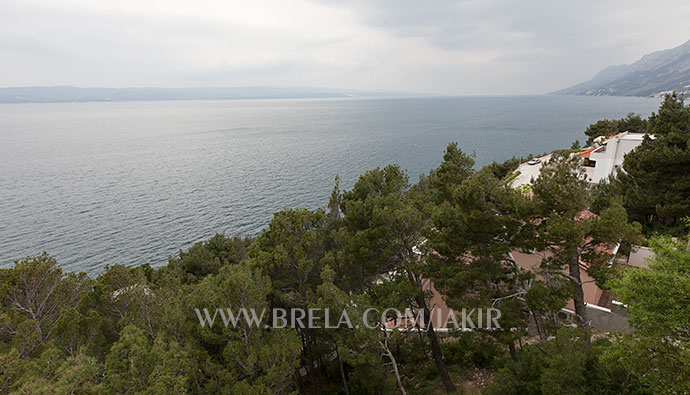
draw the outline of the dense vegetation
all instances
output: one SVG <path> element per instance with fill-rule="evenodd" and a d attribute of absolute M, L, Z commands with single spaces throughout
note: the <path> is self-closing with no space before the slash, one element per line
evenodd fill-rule
<path fill-rule="evenodd" d="M 648 128 L 648 121 L 633 113 L 629 113 L 626 117 L 616 120 L 612 120 L 606 119 L 600 120 L 595 123 L 590 125 L 585 131 L 585 135 L 588 135 L 587 145 L 589 145 L 598 137 L 610 137 L 622 132 L 643 133 L 647 132 Z"/>
<path fill-rule="evenodd" d="M 412 186 L 405 172 L 393 165 L 365 172 L 350 190 L 342 191 L 337 180 L 327 208 L 318 210 L 295 209 L 278 212 L 256 240 L 218 235 L 171 258 L 162 268 L 110 266 L 94 280 L 83 274 L 63 273 L 55 260 L 46 254 L 18 260 L 11 269 L 0 269 L 0 393 L 381 393 L 474 392 L 482 388 L 489 394 L 616 393 L 679 393 L 690 390 L 690 252 L 685 242 L 690 212 L 690 109 L 672 95 L 648 121 L 631 116 L 613 123 L 618 131 L 624 123 L 637 125 L 655 135 L 625 159 L 625 174 L 600 187 L 583 182 L 577 162 L 565 150 L 555 156 L 533 185 L 531 199 L 510 187 L 506 181 L 519 159 L 475 170 L 473 157 L 462 152 L 455 143 L 449 145 L 439 166 Z M 196 308 L 316 308 L 346 311 L 353 322 L 361 322 L 367 308 L 430 309 L 434 306 L 426 282 L 430 278 L 452 308 L 500 307 L 502 330 L 437 333 L 429 321 L 412 332 L 384 331 L 377 328 L 258 328 L 241 321 L 237 326 L 201 325 Z M 589 327 L 578 266 L 581 258 L 590 264 L 589 273 L 628 306 L 634 333 L 615 335 L 596 333 Z M 650 238 L 657 257 L 649 270 L 618 270 L 604 251 L 614 243 L 639 243 L 643 233 L 682 236 L 679 240 L 660 235 Z M 509 252 L 517 250 L 550 252 L 540 268 L 521 269 Z M 575 303 L 577 328 L 566 327 L 554 317 L 570 298 Z M 581 215 L 590 209 L 599 215 Z"/>
<path fill-rule="evenodd" d="M 624 203 L 632 219 L 640 222 L 651 232 L 669 232 L 674 235 L 679 235 L 687 230 L 687 225 L 682 220 L 690 216 L 690 107 L 684 105 L 683 99 L 674 95 L 667 96 L 658 113 L 652 115 L 649 119 L 648 133 L 655 138 L 646 138 L 640 147 L 626 156 L 624 164 L 624 172 L 619 173 L 618 179 Z"/>

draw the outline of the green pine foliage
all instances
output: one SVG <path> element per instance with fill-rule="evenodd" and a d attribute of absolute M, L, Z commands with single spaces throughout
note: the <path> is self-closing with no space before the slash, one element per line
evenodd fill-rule
<path fill-rule="evenodd" d="M 601 136 L 605 137 L 609 137 L 622 132 L 643 133 L 647 132 L 649 125 L 648 120 L 641 118 L 641 116 L 630 112 L 626 117 L 616 120 L 610 120 L 606 119 L 600 120 L 588 127 L 585 132 L 588 138 L 586 145 L 591 145 L 596 138 Z"/>
<path fill-rule="evenodd" d="M 681 234 L 688 229 L 681 219 L 690 215 L 690 108 L 684 104 L 683 98 L 674 94 L 666 96 L 657 114 L 653 114 L 649 120 L 649 134 L 655 138 L 646 137 L 641 146 L 626 156 L 623 167 L 625 171 L 618 174 L 621 187 L 623 203 L 628 211 L 631 218 L 643 224 L 648 233 L 661 232 L 676 236 Z"/>
<path fill-rule="evenodd" d="M 640 377 L 641 381 L 656 393 L 685 393 L 690 391 L 690 302 L 690 249 L 687 243 L 665 237 L 652 240 L 651 244 L 656 256 L 649 266 L 649 270 L 628 270 L 611 285 L 622 302 L 629 304 L 629 322 L 635 330 L 632 334 L 621 335 L 605 356 L 609 364 L 621 366 L 631 374 Z"/>

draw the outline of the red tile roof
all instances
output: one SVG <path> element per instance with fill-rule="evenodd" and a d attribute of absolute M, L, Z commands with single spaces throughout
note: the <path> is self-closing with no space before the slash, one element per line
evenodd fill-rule
<path fill-rule="evenodd" d="M 622 132 L 608 138 L 602 142 L 599 146 L 589 148 L 582 152 L 577 155 L 581 157 L 589 158 L 591 153 L 609 141 L 627 132 Z"/>
<path fill-rule="evenodd" d="M 578 153 L 578 156 L 582 157 L 589 158 L 591 153 L 592 152 L 598 148 L 600 147 L 591 147 L 593 148 L 589 148 L 582 152 Z"/>

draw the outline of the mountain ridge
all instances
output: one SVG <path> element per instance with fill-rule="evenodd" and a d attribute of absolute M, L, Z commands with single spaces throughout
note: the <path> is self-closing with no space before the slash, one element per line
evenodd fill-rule
<path fill-rule="evenodd" d="M 690 94 L 690 40 L 676 47 L 657 51 L 644 55 L 635 63 L 616 65 L 607 67 L 597 74 L 590 80 L 551 93 L 563 95 L 616 96 L 630 96 L 659 97 L 666 93 L 673 91 L 685 94 Z"/>

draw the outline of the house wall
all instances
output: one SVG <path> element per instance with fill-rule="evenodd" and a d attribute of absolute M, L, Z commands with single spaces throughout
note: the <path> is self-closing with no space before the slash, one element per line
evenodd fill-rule
<path fill-rule="evenodd" d="M 594 280 L 582 266 L 580 268 L 580 277 L 583 284 L 584 297 L 589 320 L 592 327 L 605 332 L 616 331 L 629 332 L 630 328 L 627 322 L 627 311 L 621 305 L 614 303 L 610 303 L 610 308 L 598 306 L 598 303 L 604 291 L 599 288 Z M 544 253 L 523 253 L 519 251 L 513 251 L 512 255 L 523 269 L 529 270 L 539 266 L 543 258 Z M 567 315 L 572 323 L 574 313 L 574 303 L 570 298 L 561 312 Z M 537 333 L 533 331 L 533 324 L 530 325 L 530 333 Z"/>
<path fill-rule="evenodd" d="M 598 151 L 595 151 L 590 154 L 590 159 L 595 161 L 595 166 L 592 178 L 593 182 L 597 183 L 609 176 L 613 167 L 613 158 L 612 154 L 614 150 L 616 144 L 611 140 L 606 146 Z"/>
<path fill-rule="evenodd" d="M 607 141 L 603 149 L 593 151 L 590 155 L 590 160 L 596 161 L 594 172 L 592 177 L 592 181 L 597 183 L 608 177 L 622 167 L 625 155 L 633 150 L 642 143 L 643 134 L 627 134 L 627 133 Z"/>
<path fill-rule="evenodd" d="M 615 304 L 611 305 L 611 308 L 601 307 L 596 304 L 604 293 L 585 269 L 581 265 L 580 273 L 588 314 L 592 327 L 604 331 L 625 331 L 629 330 L 626 318 L 627 314 L 623 308 Z M 429 291 L 431 295 L 430 306 L 431 311 L 426 313 L 431 320 L 436 330 L 442 332 L 447 330 L 446 323 L 451 310 L 447 305 L 443 297 L 428 279 L 424 279 L 422 285 L 424 290 Z M 545 255 L 543 252 L 525 253 L 515 250 L 511 253 L 522 269 L 527 270 L 532 270 L 539 267 Z M 387 326 L 391 327 L 396 326 L 402 329 L 410 327 L 403 317 L 398 317 L 402 319 L 396 323 L 390 322 Z M 562 312 L 572 315 L 574 308 L 573 302 L 570 298 Z M 460 311 L 455 311 L 456 317 L 460 320 Z M 484 327 L 484 320 L 482 326 Z"/>
<path fill-rule="evenodd" d="M 596 284 L 594 280 L 583 267 L 580 267 L 580 278 L 583 283 L 583 288 L 585 303 L 596 304 L 603 292 Z M 516 250 L 511 253 L 522 269 L 528 270 L 532 270 L 539 267 L 545 253 L 524 253 Z M 565 308 L 573 310 L 574 306 L 572 299 L 569 299 L 565 307 Z"/>

